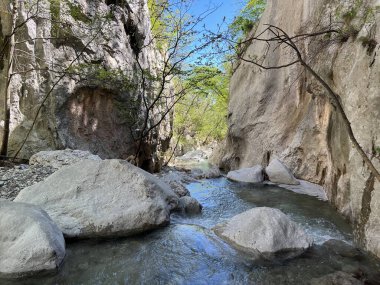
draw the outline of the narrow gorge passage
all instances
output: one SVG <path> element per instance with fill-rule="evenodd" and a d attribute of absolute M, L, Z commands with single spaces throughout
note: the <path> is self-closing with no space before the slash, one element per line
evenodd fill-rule
<path fill-rule="evenodd" d="M 176 284 L 343 285 L 380 285 L 380 0 L 22 0 L 0 0 L 0 285 L 33 285 Z"/>

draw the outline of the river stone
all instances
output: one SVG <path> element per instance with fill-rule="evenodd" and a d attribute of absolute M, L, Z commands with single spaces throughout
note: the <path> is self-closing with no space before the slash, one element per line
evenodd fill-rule
<path fill-rule="evenodd" d="M 88 151 L 77 150 L 65 149 L 66 150 L 46 151 L 42 151 L 35 154 L 30 158 L 29 162 L 31 165 L 48 166 L 58 169 L 64 166 L 71 165 L 83 160 L 87 159 L 94 160 L 101 160 L 100 156 L 92 154 Z"/>
<path fill-rule="evenodd" d="M 202 205 L 194 198 L 189 196 L 184 196 L 179 199 L 179 206 L 180 210 L 181 210 L 187 214 L 193 215 L 191 214 L 197 214 L 201 213 L 202 209 Z"/>
<path fill-rule="evenodd" d="M 34 205 L 0 200 L 0 276 L 11 277 L 19 277 L 45 271 L 51 271 L 57 269 L 63 261 L 65 254 L 65 242 L 62 233 L 56 224 L 52 220 L 45 211 Z"/>
<path fill-rule="evenodd" d="M 164 183 L 157 178 L 125 161 L 119 160 L 85 160 L 76 164 L 62 168 L 42 182 L 22 190 L 14 201 L 23 201 L 39 205 L 48 213 L 61 229 L 67 238 L 82 238 L 105 237 L 128 236 L 144 232 L 168 224 L 170 220 L 170 213 L 178 204 L 178 198 L 168 185 Z"/>
<path fill-rule="evenodd" d="M 266 173 L 268 176 L 270 181 L 276 183 L 294 185 L 299 185 L 300 183 L 293 175 L 292 173 L 279 159 L 275 158 L 270 163 L 266 169 Z"/>
<path fill-rule="evenodd" d="M 191 161 L 191 160 L 195 161 L 199 161 L 206 160 L 208 157 L 206 153 L 202 150 L 194 150 L 188 152 L 182 156 L 176 158 L 177 160 L 186 161 Z"/>
<path fill-rule="evenodd" d="M 156 174 L 156 176 L 164 182 L 171 186 L 172 189 L 178 197 L 189 196 L 190 196 L 190 193 L 188 189 L 184 186 L 183 177 L 185 177 L 185 175 L 177 171 L 170 171 L 162 173 Z"/>
<path fill-rule="evenodd" d="M 263 172 L 263 167 L 259 165 L 258 165 L 251 168 L 243 168 L 238 170 L 232 171 L 231 171 L 227 174 L 227 178 L 231 180 L 239 182 L 254 183 L 260 183 L 264 181 Z"/>
<path fill-rule="evenodd" d="M 311 246 L 313 242 L 312 238 L 306 234 L 300 226 L 294 222 L 286 215 L 278 209 L 263 207 L 258 207 L 242 213 L 236 216 L 224 223 L 219 224 L 213 228 L 216 234 L 240 250 L 246 251 L 252 254 L 257 258 L 271 259 L 275 257 L 291 258 L 299 255 Z"/>
<path fill-rule="evenodd" d="M 202 179 L 209 179 L 218 178 L 222 176 L 222 174 L 218 167 L 211 165 L 206 166 L 208 167 L 195 167 L 191 169 L 190 174 L 191 177 L 197 180 Z"/>

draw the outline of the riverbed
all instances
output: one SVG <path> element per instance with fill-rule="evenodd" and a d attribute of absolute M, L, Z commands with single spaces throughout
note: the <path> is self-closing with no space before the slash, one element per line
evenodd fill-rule
<path fill-rule="evenodd" d="M 310 196 L 296 193 L 273 185 L 258 185 L 235 183 L 223 178 L 196 181 L 186 186 L 190 192 L 203 206 L 202 214 L 190 217 L 178 214 L 173 214 L 171 225 L 144 235 L 123 239 L 76 241 L 67 243 L 67 256 L 58 274 L 14 281 L 0 280 L 0 284 L 6 285 L 25 284 L 61 284 L 70 285 L 89 284 L 210 284 L 307 284 L 310 280 L 338 271 L 354 273 L 374 285 L 380 278 L 380 261 L 368 254 L 357 249 L 353 245 L 352 229 L 342 216 L 337 213 L 333 207 L 326 202 Z M 211 229 L 215 225 L 251 208 L 263 206 L 277 208 L 281 210 L 301 225 L 314 239 L 315 245 L 304 254 L 294 259 L 273 262 L 255 261 L 248 255 L 233 248 L 216 236 Z"/>

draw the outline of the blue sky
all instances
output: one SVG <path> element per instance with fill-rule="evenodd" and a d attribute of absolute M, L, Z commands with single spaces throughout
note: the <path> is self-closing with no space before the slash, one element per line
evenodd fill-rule
<path fill-rule="evenodd" d="M 221 23 L 226 16 L 226 20 L 229 24 L 233 18 L 240 11 L 247 1 L 245 0 L 194 0 L 194 3 L 192 7 L 191 13 L 194 15 L 198 15 L 206 10 L 210 7 L 219 7 L 215 12 L 208 17 L 205 23 L 207 28 L 213 30 L 217 30 L 217 25 Z"/>
<path fill-rule="evenodd" d="M 213 32 L 218 32 L 218 25 L 223 24 L 223 18 L 226 18 L 223 28 L 226 29 L 226 24 L 230 24 L 235 16 L 239 14 L 239 12 L 246 4 L 247 0 L 192 0 L 192 4 L 190 12 L 195 17 L 200 15 L 206 11 L 210 10 L 215 7 L 219 7 L 215 11 L 207 17 L 201 25 L 205 25 L 207 30 L 211 30 Z M 208 63 L 210 59 L 204 58 L 202 54 L 212 53 L 212 47 L 208 47 L 200 53 L 194 55 L 187 60 L 188 63 L 191 64 L 195 63 L 196 59 L 202 58 Z M 224 59 L 224 55 L 220 58 L 216 57 L 211 60 L 217 65 Z M 200 26 L 197 27 L 200 28 Z"/>

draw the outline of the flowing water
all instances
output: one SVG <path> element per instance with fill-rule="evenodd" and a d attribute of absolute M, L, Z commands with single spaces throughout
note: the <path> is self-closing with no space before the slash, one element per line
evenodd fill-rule
<path fill-rule="evenodd" d="M 352 230 L 347 223 L 328 203 L 309 196 L 294 193 L 275 186 L 264 185 L 260 186 L 235 183 L 222 178 L 199 181 L 188 185 L 191 195 L 200 201 L 204 207 L 202 215 L 190 217 L 173 215 L 171 225 L 144 235 L 130 238 L 98 241 L 91 240 L 68 243 L 66 261 L 57 275 L 14 281 L 0 280 L 0 284 L 8 285 L 23 284 L 62 284 L 66 285 L 77 284 L 246 284 L 307 284 L 310 279 L 338 271 L 355 272 L 368 280 L 368 284 L 380 284 L 380 261 L 352 247 Z M 262 206 L 266 206 L 280 209 L 302 225 L 308 233 L 314 237 L 315 246 L 299 257 L 291 260 L 265 264 L 254 261 L 250 256 L 235 250 L 216 236 L 211 229 L 214 225 L 246 210 Z M 324 243 L 330 239 L 338 240 Z"/>

